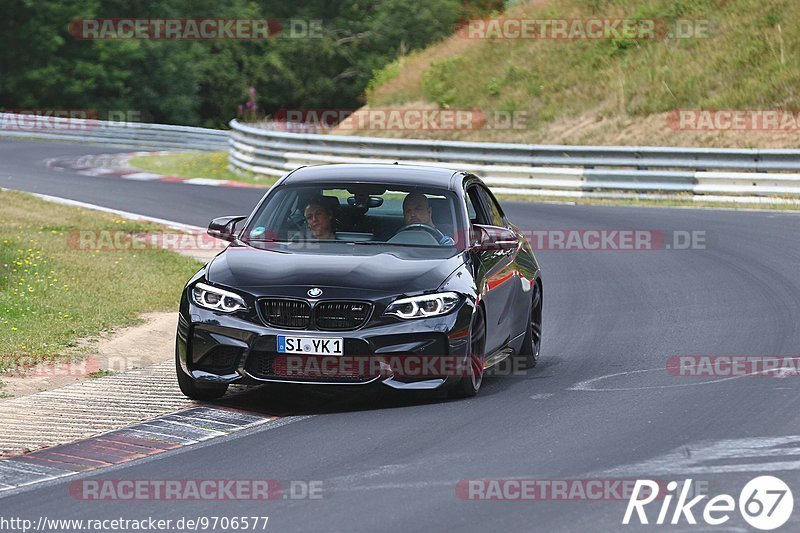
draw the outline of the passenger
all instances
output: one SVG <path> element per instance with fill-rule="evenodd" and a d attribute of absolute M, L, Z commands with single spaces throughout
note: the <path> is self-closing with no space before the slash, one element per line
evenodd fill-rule
<path fill-rule="evenodd" d="M 335 213 L 331 207 L 327 203 L 323 197 L 315 197 L 308 202 L 304 210 L 304 216 L 310 231 L 314 239 L 321 240 L 335 240 L 336 237 L 333 229 Z"/>

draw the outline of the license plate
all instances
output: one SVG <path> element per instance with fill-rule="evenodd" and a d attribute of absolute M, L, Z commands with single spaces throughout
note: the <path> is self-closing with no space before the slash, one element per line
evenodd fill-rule
<path fill-rule="evenodd" d="M 296 336 L 277 336 L 277 352 L 284 353 L 314 355 L 343 355 L 343 338 L 327 338 Z"/>

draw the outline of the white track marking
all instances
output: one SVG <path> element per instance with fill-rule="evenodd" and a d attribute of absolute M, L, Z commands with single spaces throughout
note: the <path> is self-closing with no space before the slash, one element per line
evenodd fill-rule
<path fill-rule="evenodd" d="M 221 186 L 227 183 L 219 180 L 200 178 L 190 178 L 185 180 L 181 183 L 194 185 L 215 186 Z M 125 175 L 125 179 L 129 179 L 129 175 Z"/>
<path fill-rule="evenodd" d="M 600 388 L 594 388 L 593 386 L 596 382 L 614 377 L 630 375 L 638 373 L 661 371 L 667 372 L 667 367 L 635 370 L 604 375 L 579 382 L 566 390 L 579 391 L 602 392 L 647 390 L 700 386 L 732 380 L 755 375 L 765 372 L 770 372 L 773 370 L 759 371 L 745 374 L 698 382 L 686 383 L 679 383 L 671 385 L 659 385 L 632 387 Z M 679 378 L 677 375 L 672 377 Z"/>
<path fill-rule="evenodd" d="M 113 169 L 105 168 L 99 167 L 101 168 L 96 168 L 84 170 L 77 172 L 84 175 L 95 176 L 100 176 L 110 174 L 117 172 Z"/>
<path fill-rule="evenodd" d="M 129 173 L 124 175 L 125 180 L 126 179 L 142 181 L 148 181 L 159 180 L 164 177 L 163 175 L 145 172 L 135 172 L 133 173 Z"/>
<path fill-rule="evenodd" d="M 205 228 L 200 227 L 148 216 L 109 208 L 93 204 L 37 193 L 32 193 L 4 188 L 0 188 L 0 191 L 13 192 L 25 192 L 41 199 L 55 203 L 99 211 L 115 214 L 130 220 L 147 221 L 164 225 L 171 228 L 189 231 L 205 231 Z"/>
<path fill-rule="evenodd" d="M 646 460 L 628 465 L 623 465 L 597 473 L 597 475 L 620 476 L 666 476 L 680 474 L 715 474 L 741 472 L 758 472 L 800 470 L 800 434 L 776 437 L 757 437 L 704 441 L 679 447 L 665 454 Z M 738 459 L 762 459 L 761 461 L 743 462 Z"/>

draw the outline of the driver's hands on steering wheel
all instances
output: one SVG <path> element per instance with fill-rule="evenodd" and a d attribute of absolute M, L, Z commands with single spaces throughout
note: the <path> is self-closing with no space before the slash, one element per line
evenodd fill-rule
<path fill-rule="evenodd" d="M 446 246 L 451 246 L 455 244 L 455 241 L 449 236 L 445 235 L 437 228 L 431 225 L 422 223 L 412 223 L 414 224 L 409 224 L 402 227 L 396 232 L 396 235 L 404 231 L 422 230 L 425 231 L 435 239 L 439 245 Z"/>

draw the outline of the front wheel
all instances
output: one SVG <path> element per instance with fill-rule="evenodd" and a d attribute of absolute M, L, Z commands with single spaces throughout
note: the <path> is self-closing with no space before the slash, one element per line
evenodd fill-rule
<path fill-rule="evenodd" d="M 217 399 L 221 397 L 227 392 L 228 384 L 208 383 L 199 383 L 186 374 L 180 366 L 180 362 L 176 353 L 176 370 L 179 387 L 182 393 L 190 399 L 198 401 L 208 401 Z"/>
<path fill-rule="evenodd" d="M 526 333 L 524 338 L 520 355 L 522 358 L 524 368 L 532 368 L 536 366 L 540 355 L 542 335 L 542 291 L 538 282 L 533 285 L 533 292 L 530 315 L 528 320 Z"/>
<path fill-rule="evenodd" d="M 476 395 L 480 389 L 482 383 L 484 372 L 483 366 L 484 362 L 485 338 L 486 328 L 482 308 L 478 306 L 473 316 L 470 332 L 470 339 L 468 356 L 467 375 L 460 378 L 450 391 L 450 397 L 461 398 L 472 397 Z"/>

